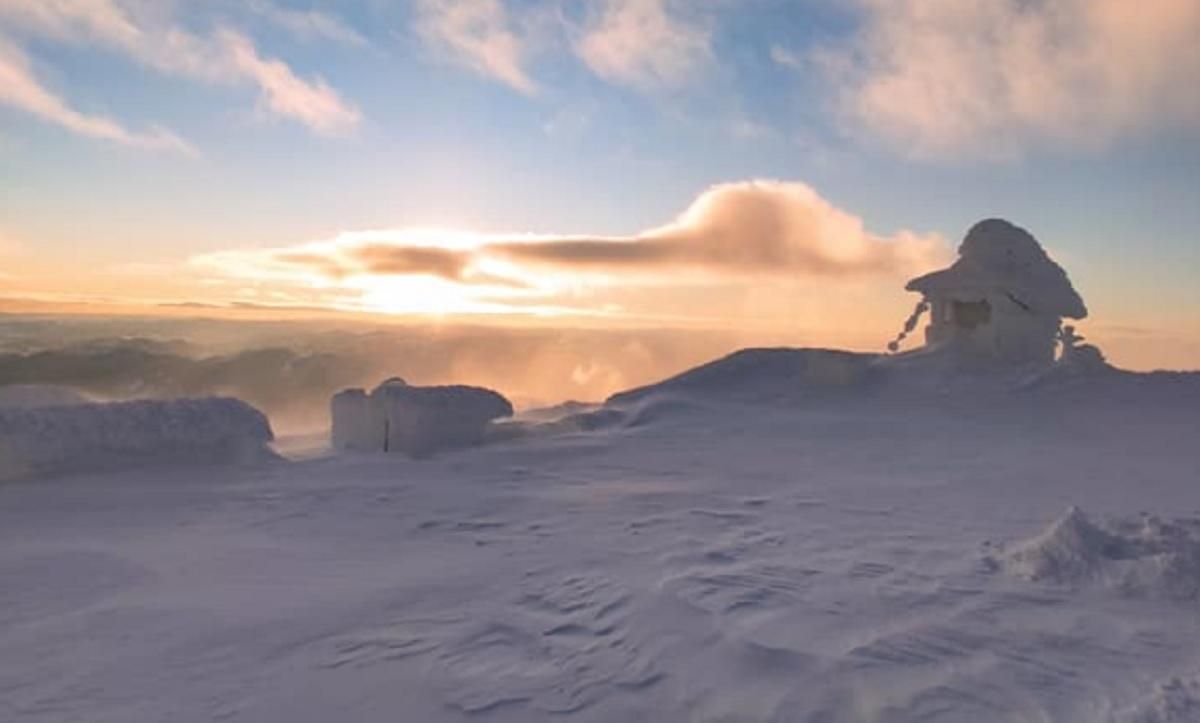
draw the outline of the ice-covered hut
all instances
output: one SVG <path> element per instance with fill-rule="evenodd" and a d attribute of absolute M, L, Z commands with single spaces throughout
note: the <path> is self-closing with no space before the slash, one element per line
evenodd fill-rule
<path fill-rule="evenodd" d="M 495 419 L 513 415 L 513 406 L 502 395 L 484 388 L 457 385 L 425 387 L 409 385 L 402 379 L 392 378 L 379 385 L 368 395 L 363 389 L 348 389 L 338 393 L 331 400 L 333 447 L 345 450 L 399 452 L 419 456 L 445 449 L 475 445 L 483 441 L 488 424 Z"/>
<path fill-rule="evenodd" d="M 1024 229 L 1002 219 L 987 219 L 970 228 L 958 251 L 959 257 L 950 267 L 908 281 L 905 289 L 923 294 L 924 299 L 918 313 L 928 308 L 932 318 L 925 330 L 926 347 L 954 347 L 978 356 L 1018 364 L 1049 364 L 1053 362 L 1062 319 L 1084 319 L 1088 311 L 1064 270 L 1049 257 L 1035 238 Z"/>

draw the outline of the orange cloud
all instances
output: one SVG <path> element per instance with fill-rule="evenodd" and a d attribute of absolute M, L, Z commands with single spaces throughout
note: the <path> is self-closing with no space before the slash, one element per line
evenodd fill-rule
<path fill-rule="evenodd" d="M 548 301 L 576 308 L 601 305 L 587 291 L 625 286 L 664 287 L 710 283 L 737 285 L 792 282 L 803 279 L 830 281 L 885 277 L 897 279 L 933 268 L 950 258 L 949 246 L 938 236 L 901 232 L 886 237 L 866 232 L 861 219 L 828 203 L 806 184 L 775 181 L 755 181 L 714 186 L 702 194 L 674 221 L 631 237 L 472 234 L 441 231 L 404 230 L 346 233 L 333 240 L 274 249 L 218 252 L 194 258 L 194 264 L 225 276 L 346 294 L 389 299 L 408 308 L 414 294 L 437 295 L 453 307 L 452 292 L 476 303 L 500 303 L 509 311 Z"/>
<path fill-rule="evenodd" d="M 716 186 L 705 191 L 677 220 L 629 239 L 540 239 L 534 242 L 492 243 L 483 250 L 515 260 L 577 269 L 598 268 L 619 272 L 645 269 L 657 273 L 661 266 L 687 268 L 722 276 L 741 274 L 776 274 L 822 276 L 889 274 L 900 276 L 934 265 L 946 257 L 946 245 L 940 238 L 904 232 L 888 237 L 869 234 L 860 219 L 831 205 L 805 184 L 774 181 L 754 181 Z"/>

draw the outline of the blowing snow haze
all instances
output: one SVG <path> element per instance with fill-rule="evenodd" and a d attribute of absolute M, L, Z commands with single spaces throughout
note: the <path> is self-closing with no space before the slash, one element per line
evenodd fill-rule
<path fill-rule="evenodd" d="M 0 721 L 18 723 L 328 723 L 602 723 L 638 720 L 689 723 L 1200 723 L 1200 454 L 1200 168 L 1200 3 L 1195 0 L 270 0 L 0 0 Z"/>
<path fill-rule="evenodd" d="M 600 401 L 616 391 L 656 380 L 738 347 L 738 335 L 659 330 L 513 329 L 463 326 L 388 326 L 359 322 L 247 322 L 212 320 L 157 320 L 132 318 L 0 317 L 0 389 L 5 385 L 48 385 L 72 388 L 100 399 L 115 400 L 223 395 L 244 399 L 269 414 L 278 430 L 317 430 L 329 426 L 329 396 L 344 387 L 371 386 L 394 374 L 421 384 L 470 383 L 501 390 L 523 408 L 552 405 L 564 400 Z"/>

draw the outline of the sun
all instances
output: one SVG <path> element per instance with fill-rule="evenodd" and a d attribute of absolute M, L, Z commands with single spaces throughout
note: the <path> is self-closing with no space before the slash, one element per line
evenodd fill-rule
<path fill-rule="evenodd" d="M 478 298 L 475 291 L 461 284 L 431 276 L 407 276 L 403 277 L 361 276 L 348 283 L 360 293 L 359 303 L 364 310 L 395 315 L 407 315 L 446 316 L 460 314 L 498 313 L 506 309 L 501 305 Z"/>

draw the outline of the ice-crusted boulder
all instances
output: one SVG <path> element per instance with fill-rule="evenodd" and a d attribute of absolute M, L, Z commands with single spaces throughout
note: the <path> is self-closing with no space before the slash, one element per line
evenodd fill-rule
<path fill-rule="evenodd" d="M 260 411 L 239 400 L 230 398 L 172 399 L 0 409 L 0 479 L 16 479 L 57 472 L 86 471 L 152 463 L 212 463 L 237 462 L 273 456 L 267 445 L 274 439 L 268 420 Z"/>
<path fill-rule="evenodd" d="M 1037 536 L 1012 546 L 991 560 L 1008 574 L 1032 581 L 1043 581 L 1075 587 L 1106 587 L 1125 595 L 1193 601 L 1200 599 L 1200 520 L 1165 521 L 1150 515 L 1104 522 L 1094 521 L 1077 507 L 1072 507 Z"/>
<path fill-rule="evenodd" d="M 334 447 L 343 450 L 397 452 L 421 457 L 443 450 L 478 445 L 484 441 L 490 422 L 513 415 L 512 403 L 496 392 L 483 388 L 459 385 L 422 387 L 409 385 L 400 379 L 389 379 L 368 394 L 363 389 L 349 389 L 336 394 L 331 401 L 332 427 L 331 435 Z"/>

